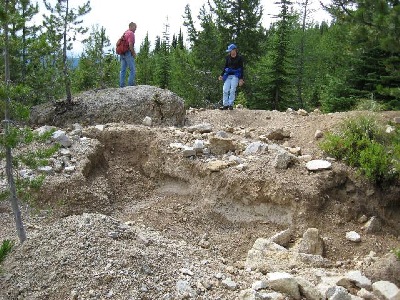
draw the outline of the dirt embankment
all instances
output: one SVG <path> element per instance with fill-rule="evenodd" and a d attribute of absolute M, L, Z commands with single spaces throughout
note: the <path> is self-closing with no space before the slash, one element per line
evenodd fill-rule
<path fill-rule="evenodd" d="M 357 113 L 313 114 L 306 116 L 281 112 L 236 110 L 231 111 L 197 110 L 187 114 L 184 127 L 148 127 L 140 125 L 108 124 L 105 128 L 85 127 L 81 135 L 89 138 L 90 147 L 84 150 L 71 148 L 71 155 L 76 163 L 76 172 L 68 177 L 61 174 L 49 177 L 40 195 L 40 206 L 45 209 L 37 215 L 32 212 L 27 220 L 29 234 L 37 244 L 28 243 L 11 256 L 6 265 L 6 282 L 9 293 L 17 282 L 13 274 L 19 262 L 38 278 L 34 282 L 27 278 L 20 281 L 19 294 L 27 296 L 30 288 L 35 288 L 34 297 L 83 299 L 87 297 L 126 299 L 128 294 L 134 299 L 173 299 L 177 288 L 175 281 L 187 276 L 180 268 L 191 268 L 199 271 L 194 277 L 213 287 L 200 293 L 199 299 L 234 299 L 236 292 L 218 288 L 214 278 L 221 270 L 236 278 L 243 288 L 258 277 L 244 274 L 243 263 L 255 240 L 260 237 L 269 237 L 280 231 L 291 228 L 293 245 L 308 227 L 316 227 L 325 241 L 325 257 L 342 271 L 359 267 L 359 258 L 368 256 L 372 250 L 378 256 L 383 256 L 399 244 L 400 209 L 399 186 L 393 186 L 383 191 L 362 180 L 355 171 L 338 162 L 333 162 L 330 170 L 311 172 L 305 168 L 305 162 L 300 160 L 286 169 L 278 169 L 273 166 L 275 155 L 273 151 L 247 156 L 242 155 L 244 147 L 275 129 L 282 129 L 290 133 L 290 138 L 266 142 L 284 148 L 301 148 L 301 156 L 308 155 L 313 159 L 324 159 L 314 135 L 317 130 L 324 132 L 332 129 L 345 118 Z M 232 165 L 215 172 L 206 167 L 210 161 L 230 159 L 225 155 L 204 154 L 185 158 L 181 150 L 170 146 L 175 142 L 191 146 L 197 140 L 206 141 L 221 130 L 238 146 L 233 155 L 241 159 L 246 167 L 239 169 Z M 0 238 L 14 238 L 10 211 L 3 202 L 1 210 L 3 218 Z M 364 216 L 368 219 L 376 215 L 382 223 L 381 230 L 373 234 L 363 233 L 359 219 Z M 190 132 L 186 129 L 194 124 L 212 124 L 212 133 Z M 349 242 L 345 237 L 347 231 L 358 231 L 362 236 L 362 243 Z M 81 278 L 88 281 L 88 289 L 74 279 L 81 271 L 92 275 Z M 388 112 L 379 116 L 390 121 L 398 113 Z M 55 251 L 57 259 L 45 259 L 51 251 Z M 43 267 L 47 262 L 52 273 L 46 275 Z M 76 216 L 85 213 L 104 214 L 110 217 L 91 215 Z M 61 235 L 74 231 L 76 239 Z M 138 287 L 127 288 L 122 282 L 128 282 Z M 45 286 L 64 287 L 59 292 Z M 289 266 L 302 275 L 308 272 Z M 141 268 L 139 273 L 132 265 L 133 261 Z M 206 270 L 200 271 L 203 261 Z M 100 247 L 100 240 L 108 249 Z M 99 231 L 91 232 L 91 226 Z M 74 269 L 63 268 L 63 264 Z"/>

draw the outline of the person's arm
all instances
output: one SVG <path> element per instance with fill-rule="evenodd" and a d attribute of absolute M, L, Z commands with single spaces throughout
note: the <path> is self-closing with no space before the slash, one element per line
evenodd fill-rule
<path fill-rule="evenodd" d="M 221 74 L 218 79 L 221 80 L 223 79 L 223 76 L 225 72 L 226 67 L 227 69 L 228 60 L 229 59 L 225 58 L 225 64 Z"/>
<path fill-rule="evenodd" d="M 129 45 L 129 50 L 134 58 L 135 56 L 136 58 L 136 54 L 134 49 L 135 37 L 133 32 L 131 32 L 131 35 L 130 33 L 128 41 Z"/>
<path fill-rule="evenodd" d="M 134 48 L 134 44 L 133 43 L 129 43 L 129 49 L 133 57 L 136 57 L 136 54 Z"/>
<path fill-rule="evenodd" d="M 240 63 L 239 63 L 241 70 L 241 72 L 239 80 L 239 86 L 242 86 L 244 83 L 244 67 L 243 58 L 241 55 L 240 59 Z"/>

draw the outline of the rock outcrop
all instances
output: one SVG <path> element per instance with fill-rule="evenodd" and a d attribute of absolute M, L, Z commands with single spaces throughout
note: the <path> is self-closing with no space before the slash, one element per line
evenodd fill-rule
<path fill-rule="evenodd" d="M 184 100 L 170 91 L 151 86 L 142 85 L 122 88 L 113 88 L 88 92 L 84 92 L 73 97 L 71 106 L 68 106 L 65 101 L 50 102 L 33 107 L 31 111 L 31 122 L 36 125 L 52 125 L 61 127 L 77 123 L 87 125 L 104 124 L 114 122 L 118 123 L 122 122 L 134 124 L 142 124 L 144 118 L 151 117 L 153 125 L 180 126 L 184 125 L 185 115 Z"/>

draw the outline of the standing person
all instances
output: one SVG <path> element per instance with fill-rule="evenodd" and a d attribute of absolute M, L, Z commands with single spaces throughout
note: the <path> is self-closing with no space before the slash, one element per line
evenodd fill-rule
<path fill-rule="evenodd" d="M 136 74 L 135 61 L 136 54 L 134 49 L 135 39 L 135 32 L 137 27 L 136 23 L 131 22 L 129 25 L 129 30 L 125 31 L 124 36 L 127 41 L 129 45 L 129 50 L 120 56 L 121 65 L 120 76 L 120 87 L 125 87 L 125 78 L 126 70 L 128 67 L 130 71 L 128 79 L 128 85 L 131 86 L 135 85 L 135 78 Z"/>
<path fill-rule="evenodd" d="M 236 95 L 236 89 L 238 85 L 241 86 L 245 83 L 243 79 L 244 73 L 243 58 L 238 54 L 238 50 L 236 44 L 230 44 L 226 51 L 230 53 L 226 56 L 224 69 L 218 79 L 224 81 L 223 88 L 223 106 L 220 107 L 220 109 L 225 110 L 232 110 Z"/>

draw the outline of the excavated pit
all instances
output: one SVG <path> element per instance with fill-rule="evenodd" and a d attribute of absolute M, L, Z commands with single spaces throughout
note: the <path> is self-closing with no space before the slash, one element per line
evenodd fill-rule
<path fill-rule="evenodd" d="M 328 236 L 326 254 L 328 258 L 341 260 L 343 256 L 341 246 L 345 232 L 361 227 L 356 220 L 360 213 L 385 215 L 388 210 L 364 197 L 363 186 L 355 186 L 340 166 L 328 172 L 315 173 L 306 175 L 301 167 L 295 166 L 287 170 L 275 170 L 270 167 L 271 160 L 267 155 L 251 165 L 244 171 L 238 171 L 233 168 L 228 168 L 219 172 L 212 172 L 208 170 L 202 157 L 186 158 L 178 151 L 173 150 L 169 146 L 173 138 L 169 129 L 154 129 L 142 126 L 109 126 L 103 131 L 90 131 L 86 133 L 89 138 L 97 139 L 99 143 L 83 165 L 81 175 L 69 179 L 63 185 L 47 187 L 42 195 L 42 200 L 52 202 L 57 199 L 64 216 L 92 212 L 107 214 L 126 222 L 134 222 L 161 232 L 167 237 L 181 239 L 193 244 L 213 245 L 213 250 L 233 261 L 242 260 L 257 238 L 270 236 L 284 229 L 293 228 L 294 238 L 300 237 L 306 228 L 315 227 Z M 368 242 L 363 246 L 353 249 L 345 255 L 354 255 L 370 251 Z M 371 243 L 380 239 L 380 235 L 369 237 Z M 396 215 L 396 208 L 391 208 L 391 216 Z M 390 233 L 389 225 L 382 234 Z M 363 199 L 356 204 L 356 199 Z M 377 249 L 384 246 L 378 244 Z"/>

